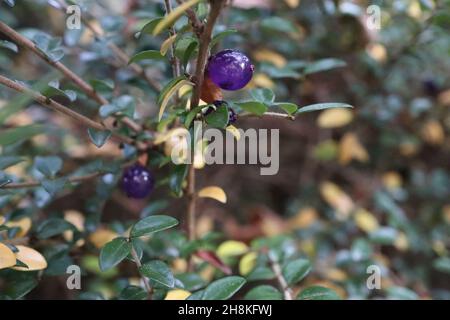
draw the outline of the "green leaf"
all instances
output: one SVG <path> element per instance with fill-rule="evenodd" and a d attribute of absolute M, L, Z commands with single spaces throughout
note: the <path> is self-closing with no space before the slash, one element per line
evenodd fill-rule
<path fill-rule="evenodd" d="M 189 62 L 189 61 L 193 56 L 198 46 L 198 42 L 196 41 L 192 41 L 194 42 L 191 42 L 184 52 L 182 59 L 183 66 L 186 68 L 186 67 Z"/>
<path fill-rule="evenodd" d="M 140 272 L 146 277 L 163 285 L 170 288 L 173 288 L 175 284 L 175 279 L 169 267 L 164 262 L 157 260 L 145 264 L 140 268 Z"/>
<path fill-rule="evenodd" d="M 170 27 L 182 16 L 187 9 L 204 0 L 189 0 L 178 6 L 169 14 L 164 17 L 155 27 L 153 30 L 152 34 L 154 35 L 158 35 L 161 31 Z"/>
<path fill-rule="evenodd" d="M 316 111 L 321 110 L 333 108 L 353 108 L 353 106 L 347 104 L 341 103 L 318 103 L 320 104 L 315 104 L 302 107 L 298 109 L 297 114 L 308 112 Z"/>
<path fill-rule="evenodd" d="M 333 290 L 325 287 L 317 286 L 312 286 L 303 290 L 297 297 L 298 300 L 339 300 L 341 299 L 337 293 Z"/>
<path fill-rule="evenodd" d="M 67 230 L 71 230 L 75 227 L 71 224 L 65 220 L 60 218 L 51 218 L 46 220 L 39 224 L 39 225 L 36 229 L 36 234 L 39 239 L 47 239 L 60 234 Z"/>
<path fill-rule="evenodd" d="M 18 53 L 18 48 L 16 44 L 9 41 L 4 40 L 0 40 L 0 48 L 5 48 L 10 50 L 16 53 Z"/>
<path fill-rule="evenodd" d="M 254 100 L 255 99 L 257 101 L 267 105 L 271 105 L 275 100 L 275 96 L 274 92 L 270 89 L 266 88 L 257 88 L 259 89 L 254 89 L 250 90 L 250 94 Z"/>
<path fill-rule="evenodd" d="M 43 133 L 46 131 L 46 127 L 39 125 L 29 125 L 27 126 L 17 127 L 0 131 L 0 146 L 4 146 L 16 143 L 23 140 L 26 140 L 32 137 Z"/>
<path fill-rule="evenodd" d="M 395 300 L 415 300 L 419 299 L 418 295 L 413 291 L 407 288 L 396 286 L 392 286 L 387 289 L 387 293 L 388 299 Z"/>
<path fill-rule="evenodd" d="M 130 59 L 128 63 L 129 64 L 135 63 L 144 60 L 161 60 L 165 58 L 161 53 L 160 51 L 156 50 L 150 50 L 146 51 L 143 51 L 136 54 L 132 57 Z"/>
<path fill-rule="evenodd" d="M 262 266 L 257 266 L 254 270 L 253 269 L 247 277 L 247 281 L 251 281 L 270 280 L 275 278 L 275 274 L 274 273 L 270 268 Z"/>
<path fill-rule="evenodd" d="M 181 79 L 178 81 L 173 83 L 173 85 L 166 91 L 163 88 L 164 95 L 162 99 L 161 99 L 159 115 L 158 116 L 158 120 L 161 121 L 162 117 L 167 106 L 172 96 L 177 93 L 178 90 L 182 87 L 186 85 L 191 85 L 191 86 L 195 85 L 191 82 L 187 80 L 183 79 L 185 77 L 180 77 L 173 80 Z M 171 81 L 169 84 L 173 82 Z"/>
<path fill-rule="evenodd" d="M 250 101 L 246 102 L 236 103 L 239 107 L 246 111 L 256 115 L 261 116 L 266 112 L 268 108 L 267 107 L 265 104 L 257 101 Z"/>
<path fill-rule="evenodd" d="M 338 59 L 330 58 L 326 58 L 328 59 L 324 59 L 316 61 L 307 65 L 303 72 L 304 75 L 307 75 L 332 69 L 340 67 L 344 67 L 346 66 L 346 62 Z"/>
<path fill-rule="evenodd" d="M 199 275 L 196 273 L 183 273 L 185 274 L 181 274 L 177 275 L 177 279 L 181 281 L 184 285 L 184 289 L 191 292 L 202 288 L 206 285 L 206 281 Z"/>
<path fill-rule="evenodd" d="M 25 159 L 21 157 L 17 156 L 0 156 L 0 170 L 3 170 L 7 168 L 15 165 L 19 163 L 24 161 Z"/>
<path fill-rule="evenodd" d="M 72 102 L 76 100 L 76 96 L 77 96 L 75 92 L 71 90 L 63 90 L 51 84 L 50 84 L 44 88 L 41 92 L 45 97 L 50 98 L 56 97 L 58 96 L 66 98 Z"/>
<path fill-rule="evenodd" d="M 280 291 L 272 286 L 268 285 L 261 285 L 252 289 L 245 295 L 244 299 L 249 300 L 282 300 L 282 295 Z"/>
<path fill-rule="evenodd" d="M 38 285 L 38 281 L 35 274 L 32 272 L 30 273 L 26 272 L 14 271 L 14 272 L 8 287 L 5 291 L 2 291 L 2 295 L 4 292 L 10 299 L 14 299 L 16 300 L 24 297 L 25 296 Z"/>
<path fill-rule="evenodd" d="M 267 30 L 286 33 L 296 33 L 297 31 L 296 27 L 295 26 L 291 21 L 284 19 L 280 17 L 275 16 L 273 17 L 266 18 L 261 21 L 261 27 Z"/>
<path fill-rule="evenodd" d="M 142 288 L 137 286 L 127 286 L 127 287 L 123 289 L 120 293 L 118 298 L 121 300 L 147 300 L 148 298 L 148 294 L 145 289 Z"/>
<path fill-rule="evenodd" d="M 296 113 L 299 107 L 295 104 L 291 103 L 283 102 L 274 104 L 286 112 L 287 114 L 292 115 Z"/>
<path fill-rule="evenodd" d="M 433 263 L 433 267 L 437 270 L 441 272 L 450 274 L 450 258 L 448 257 L 443 257 L 436 259 Z"/>
<path fill-rule="evenodd" d="M 211 283 L 204 291 L 202 298 L 202 300 L 226 300 L 232 297 L 246 282 L 244 278 L 237 276 L 229 276 L 224 278 L 217 280 Z"/>
<path fill-rule="evenodd" d="M 155 216 L 150 216 L 143 219 L 137 222 L 132 228 L 130 234 L 132 238 L 144 236 L 149 235 L 153 233 L 168 229 L 178 225 L 178 220 L 172 217 L 163 215 L 153 215 Z"/>
<path fill-rule="evenodd" d="M 238 30 L 234 29 L 229 29 L 224 31 L 217 33 L 219 34 L 214 35 L 210 43 L 210 48 L 212 48 L 217 44 L 224 38 L 230 35 L 234 34 L 238 34 Z"/>
<path fill-rule="evenodd" d="M 91 86 L 93 87 L 95 91 L 100 92 L 106 91 L 110 92 L 110 91 L 114 90 L 114 81 L 110 80 L 106 80 L 94 79 L 90 81 Z"/>
<path fill-rule="evenodd" d="M 119 237 L 107 243 L 101 250 L 99 260 L 99 265 L 101 270 L 104 271 L 108 270 L 112 268 L 118 264 L 130 254 L 132 247 L 131 243 L 127 241 L 127 238 Z"/>
<path fill-rule="evenodd" d="M 379 244 L 386 245 L 390 245 L 394 243 L 398 235 L 398 231 L 396 229 L 389 227 L 382 227 L 375 230 L 369 234 L 369 237 L 372 242 Z"/>
<path fill-rule="evenodd" d="M 227 127 L 229 121 L 229 117 L 228 108 L 225 106 L 221 106 L 206 116 L 206 123 L 210 126 L 215 128 L 219 128 L 223 129 Z"/>
<path fill-rule="evenodd" d="M 48 178 L 52 178 L 61 170 L 63 163 L 62 159 L 59 157 L 55 156 L 51 156 L 45 157 L 37 156 L 34 160 L 34 167 L 41 172 L 44 176 Z"/>
<path fill-rule="evenodd" d="M 195 118 L 198 113 L 206 106 L 202 105 L 200 106 L 198 106 L 191 110 L 190 111 L 187 115 L 184 124 L 186 128 L 188 128 L 190 127 L 192 122 Z"/>
<path fill-rule="evenodd" d="M 67 183 L 68 179 L 64 177 L 60 177 L 62 178 L 53 179 L 49 179 L 41 181 L 41 184 L 44 189 L 48 192 L 50 196 L 54 197 L 57 193 L 62 191 Z"/>
<path fill-rule="evenodd" d="M 88 134 L 92 142 L 99 148 L 101 148 L 111 136 L 112 132 L 108 130 L 101 131 L 93 129 L 94 128 L 88 128 Z"/>
<path fill-rule="evenodd" d="M 141 30 L 140 33 L 140 35 L 145 34 L 152 34 L 155 28 L 158 24 L 160 22 L 165 18 L 163 17 L 158 17 L 151 20 L 146 24 L 144 26 Z"/>
<path fill-rule="evenodd" d="M 176 165 L 174 170 L 171 174 L 169 180 L 169 186 L 172 192 L 177 196 L 181 196 L 183 188 L 183 184 L 187 176 L 188 170 L 188 166 L 184 164 L 180 164 L 182 165 Z"/>
<path fill-rule="evenodd" d="M 134 97 L 127 95 L 123 95 L 113 100 L 111 104 L 104 105 L 99 108 L 99 113 L 102 118 L 106 118 L 112 115 L 124 115 L 132 118 L 134 114 L 135 110 L 135 101 Z"/>
<path fill-rule="evenodd" d="M 288 284 L 288 285 L 292 285 L 297 283 L 303 279 L 309 273 L 311 269 L 311 265 L 309 261 L 306 259 L 296 259 L 298 260 L 291 261 L 284 265 L 283 270 L 282 268 L 282 273 Z"/>

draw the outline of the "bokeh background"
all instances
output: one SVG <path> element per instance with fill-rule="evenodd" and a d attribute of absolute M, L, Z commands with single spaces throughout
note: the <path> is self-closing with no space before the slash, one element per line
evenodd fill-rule
<path fill-rule="evenodd" d="M 248 242 L 260 236 L 294 235 L 300 248 L 315 264 L 314 273 L 309 281 L 328 285 L 347 298 L 376 298 L 378 294 L 366 289 L 367 265 L 376 264 L 381 268 L 384 297 L 422 299 L 450 299 L 450 293 L 450 28 L 450 2 L 443 0 L 346 1 L 342 0 L 233 0 L 220 19 L 217 31 L 233 28 L 239 31 L 224 38 L 217 48 L 238 48 L 250 56 L 257 68 L 249 88 L 270 88 L 277 94 L 277 101 L 291 102 L 301 106 L 322 102 L 341 102 L 353 105 L 354 109 L 337 109 L 300 115 L 293 121 L 282 118 L 241 118 L 235 125 L 242 128 L 280 128 L 280 170 L 276 176 L 260 176 L 259 166 L 213 165 L 198 171 L 198 186 L 220 185 L 229 197 L 226 206 L 203 199 L 199 204 L 198 235 L 203 235 L 213 230 L 222 232 L 226 238 Z M 158 109 L 156 102 L 158 93 L 115 60 L 107 46 L 97 40 L 84 28 L 80 31 L 68 31 L 65 26 L 65 15 L 52 5 L 52 1 L 23 1 L 11 8 L 4 2 L 0 4 L 0 19 L 31 38 L 41 31 L 60 41 L 48 44 L 56 55 L 64 54 L 63 61 L 86 79 L 108 79 L 116 84 L 111 96 L 126 94 L 133 96 L 136 109 L 142 118 L 155 119 Z M 63 213 L 114 226 L 117 221 L 131 220 L 158 209 L 182 219 L 185 208 L 185 200 L 172 198 L 164 188 L 158 189 L 148 200 L 140 202 L 128 199 L 114 187 L 86 182 L 51 199 L 43 190 L 0 196 L 0 213 L 5 215 L 22 208 L 41 218 Z M 114 159 L 125 152 L 109 141 L 101 150 L 92 145 L 83 130 L 69 120 L 29 103 L 6 118 L 8 105 L 17 95 L 2 87 L 0 91 L 0 130 L 43 122 L 51 134 L 37 136 L 27 141 L 0 147 L 3 155 L 17 154 L 30 159 L 34 156 L 56 154 L 64 159 L 64 172 L 71 172 L 97 158 Z M 159 1 L 134 0 L 120 1 L 80 1 L 97 20 L 93 21 L 107 31 L 106 37 L 131 55 L 141 49 L 159 49 L 162 39 L 149 36 L 135 37 L 135 33 L 151 18 L 165 13 Z M 56 80 L 59 76 L 25 49 L 15 53 L 0 47 L 0 72 L 20 81 Z M 74 293 L 64 289 L 64 281 L 54 281 L 57 276 L 42 281 L 29 298 L 74 298 Z M 147 74 L 163 84 L 171 75 L 170 66 L 163 62 L 144 63 Z M 5 169 L 5 173 L 18 181 L 30 176 L 30 160 Z M 73 106 L 87 114 L 94 114 L 98 108 L 79 93 L 79 98 Z M 370 28 L 371 14 L 366 11 L 371 4 L 380 9 L 380 28 Z M 92 287 L 104 288 L 101 276 L 92 276 Z M 243 91 L 226 95 L 226 99 L 239 99 L 247 94 Z M 111 194 L 102 198 L 98 188 L 111 188 Z M 72 89 L 70 83 L 59 77 L 61 88 Z M 162 179 L 167 173 L 164 168 L 155 173 Z M 85 255 L 81 248 L 74 257 Z"/>

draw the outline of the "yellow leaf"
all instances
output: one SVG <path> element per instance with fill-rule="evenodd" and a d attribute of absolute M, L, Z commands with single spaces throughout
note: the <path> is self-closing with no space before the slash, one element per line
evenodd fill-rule
<path fill-rule="evenodd" d="M 258 255 L 254 252 L 249 252 L 242 257 L 239 263 L 239 271 L 242 276 L 245 276 L 249 274 L 254 268 L 256 264 L 257 256 Z"/>
<path fill-rule="evenodd" d="M 203 215 L 197 220 L 196 231 L 196 235 L 200 238 L 205 235 L 212 231 L 214 228 L 214 222 L 210 215 Z"/>
<path fill-rule="evenodd" d="M 331 182 L 323 182 L 320 187 L 320 191 L 322 196 L 327 203 L 336 210 L 337 214 L 337 218 L 340 220 L 344 220 L 348 218 L 351 212 L 354 208 L 354 204 L 350 197 L 344 192 L 335 184 Z"/>
<path fill-rule="evenodd" d="M 161 55 L 165 56 L 167 52 L 176 39 L 177 35 L 175 34 L 165 40 L 162 44 L 160 50 Z"/>
<path fill-rule="evenodd" d="M 284 0 L 287 5 L 291 8 L 297 8 L 299 6 L 300 2 L 300 0 Z"/>
<path fill-rule="evenodd" d="M 398 250 L 402 251 L 406 251 L 409 247 L 409 241 L 405 233 L 403 232 L 398 232 L 398 234 L 395 240 L 394 245 Z"/>
<path fill-rule="evenodd" d="M 289 220 L 288 226 L 292 229 L 300 229 L 307 228 L 313 224 L 314 222 L 318 220 L 318 215 L 317 210 L 311 207 L 307 207 L 299 210 L 297 214 Z"/>
<path fill-rule="evenodd" d="M 216 253 L 219 257 L 223 259 L 228 257 L 239 256 L 244 254 L 248 252 L 249 248 L 248 247 L 245 243 L 238 241 L 230 240 L 222 243 L 217 249 Z"/>
<path fill-rule="evenodd" d="M 98 229 L 89 236 L 89 240 L 95 247 L 99 249 L 101 248 L 107 243 L 119 236 L 117 233 L 107 229 L 101 228 L 99 229 Z"/>
<path fill-rule="evenodd" d="M 158 23 L 153 31 L 153 35 L 157 35 L 158 34 L 163 30 L 169 27 L 175 23 L 184 13 L 187 9 L 204 0 L 190 0 L 185 2 L 177 7 L 169 14 L 162 20 Z"/>
<path fill-rule="evenodd" d="M 7 226 L 11 228 L 19 227 L 21 229 L 20 230 L 16 235 L 17 239 L 26 235 L 30 229 L 32 225 L 32 222 L 30 218 L 28 217 L 24 217 L 24 218 L 14 221 L 10 221 L 6 223 L 6 227 Z"/>
<path fill-rule="evenodd" d="M 401 187 L 402 185 L 402 178 L 399 173 L 398 173 L 394 171 L 390 171 L 385 173 L 382 175 L 382 182 L 384 186 L 388 189 L 396 189 Z"/>
<path fill-rule="evenodd" d="M 186 300 L 191 294 L 190 292 L 185 290 L 179 289 L 169 290 L 165 298 L 165 300 Z"/>
<path fill-rule="evenodd" d="M 205 146 L 205 142 L 203 139 L 199 139 L 201 140 L 197 141 L 197 146 L 194 151 L 194 156 L 193 165 L 195 169 L 203 169 L 206 164 L 204 154 Z"/>
<path fill-rule="evenodd" d="M 186 259 L 179 258 L 172 260 L 172 268 L 175 272 L 179 273 L 183 273 L 187 271 L 188 265 Z"/>
<path fill-rule="evenodd" d="M 359 141 L 358 137 L 353 133 L 346 133 L 342 138 L 340 142 L 339 149 L 339 160 L 340 164 L 345 165 L 349 163 L 353 159 L 357 160 L 361 162 L 366 162 L 370 159 L 368 153 L 364 147 Z"/>
<path fill-rule="evenodd" d="M 83 214 L 78 211 L 74 210 L 68 210 L 64 212 L 64 219 L 69 222 L 76 227 L 77 230 L 81 232 L 84 231 L 84 225 L 85 219 Z M 72 241 L 73 237 L 73 231 L 71 230 L 68 230 L 64 231 L 63 236 L 64 237 L 66 241 Z M 84 239 L 79 239 L 76 243 L 77 246 L 82 246 L 84 243 Z"/>
<path fill-rule="evenodd" d="M 230 132 L 235 138 L 236 140 L 240 140 L 241 136 L 239 129 L 238 129 L 232 125 L 229 125 L 226 129 L 226 131 Z"/>
<path fill-rule="evenodd" d="M 375 60 L 379 62 L 385 62 L 387 59 L 387 51 L 385 47 L 381 44 L 377 43 L 372 43 L 374 44 L 370 44 L 366 50 L 369 55 Z"/>
<path fill-rule="evenodd" d="M 0 225 L 4 224 L 6 220 L 3 216 L 0 216 Z"/>
<path fill-rule="evenodd" d="M 16 263 L 16 257 L 12 250 L 9 247 L 2 243 L 0 243 L 0 269 L 2 269 L 12 267 L 17 264 Z"/>
<path fill-rule="evenodd" d="M 450 204 L 445 205 L 442 209 L 442 215 L 445 221 L 449 224 L 450 224 Z"/>
<path fill-rule="evenodd" d="M 359 228 L 367 233 L 369 233 L 379 228 L 379 224 L 378 221 L 373 214 L 366 210 L 362 208 L 360 208 L 355 212 L 354 219 L 354 220 L 356 224 Z"/>
<path fill-rule="evenodd" d="M 353 112 L 346 108 L 336 108 L 334 109 L 329 109 L 322 111 L 317 120 L 317 124 L 322 128 L 336 128 L 344 126 L 350 123 L 353 119 Z"/>
<path fill-rule="evenodd" d="M 248 83 L 248 88 L 253 88 L 257 87 L 268 88 L 273 89 L 275 86 L 275 84 L 266 74 L 258 73 L 256 74 L 255 74 L 249 84 Z"/>
<path fill-rule="evenodd" d="M 181 88 L 186 85 L 195 85 L 191 82 L 186 80 L 181 80 L 168 91 L 165 96 L 161 103 L 158 119 L 161 120 L 168 103 L 173 95 Z"/>
<path fill-rule="evenodd" d="M 225 193 L 223 189 L 219 187 L 215 186 L 212 186 L 204 188 L 198 192 L 198 196 L 200 197 L 207 198 L 211 198 L 223 203 L 227 203 L 227 198 Z"/>
<path fill-rule="evenodd" d="M 445 140 L 445 135 L 444 130 L 439 122 L 435 120 L 431 120 L 426 123 L 422 129 L 422 136 L 425 141 L 430 144 L 435 145 L 441 145 Z"/>
<path fill-rule="evenodd" d="M 31 248 L 24 246 L 19 245 L 15 247 L 19 250 L 15 253 L 16 259 L 22 262 L 28 266 L 26 267 L 13 267 L 14 270 L 23 271 L 32 271 L 41 270 L 47 268 L 47 263 L 44 257 L 37 251 Z"/>
<path fill-rule="evenodd" d="M 432 244 L 432 247 L 435 252 L 440 256 L 445 256 L 447 255 L 447 251 L 446 246 L 444 242 L 440 240 L 434 240 Z"/>
<path fill-rule="evenodd" d="M 287 60 L 280 54 L 274 51 L 267 49 L 262 49 L 258 50 L 253 54 L 256 61 L 263 62 L 269 62 L 276 66 L 278 68 L 282 68 L 287 64 Z"/>
<path fill-rule="evenodd" d="M 446 106 L 450 106 L 450 89 L 447 89 L 439 94 L 438 99 L 439 104 Z"/>
<path fill-rule="evenodd" d="M 334 281 L 344 281 L 348 279 L 348 276 L 346 272 L 340 269 L 335 268 L 331 268 L 325 272 L 327 276 L 328 279 Z"/>

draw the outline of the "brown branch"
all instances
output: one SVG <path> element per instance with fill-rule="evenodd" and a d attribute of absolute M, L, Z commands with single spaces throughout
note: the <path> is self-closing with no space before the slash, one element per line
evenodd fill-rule
<path fill-rule="evenodd" d="M 18 92 L 26 94 L 30 96 L 38 103 L 45 107 L 58 112 L 67 116 L 75 120 L 81 124 L 89 128 L 102 131 L 108 130 L 112 132 L 112 136 L 119 141 L 125 143 L 133 145 L 134 143 L 140 149 L 147 149 L 147 144 L 140 142 L 136 143 L 133 139 L 119 134 L 112 128 L 108 127 L 102 123 L 97 122 L 49 98 L 41 94 L 26 87 L 21 84 L 10 79 L 0 75 L 0 84 L 10 88 Z"/>
<path fill-rule="evenodd" d="M 124 67 L 129 67 L 137 74 L 141 77 L 152 87 L 157 91 L 160 91 L 162 88 L 160 83 L 149 77 L 141 66 L 135 63 L 129 64 L 130 57 L 126 53 L 126 52 L 110 41 L 105 40 L 108 46 Z M 82 13 L 81 20 L 86 27 L 90 30 L 97 39 L 101 39 L 104 38 L 104 30 L 99 27 L 94 27 L 86 17 L 87 13 Z M 62 10 L 66 11 L 68 7 L 64 0 L 56 0 L 59 5 L 60 5 Z"/>
<path fill-rule="evenodd" d="M 198 18 L 195 12 L 192 8 L 188 8 L 185 13 L 190 21 L 193 28 L 195 34 L 200 38 L 201 35 L 203 31 L 204 25 Z M 178 5 L 179 4 L 181 4 L 185 1 L 181 0 L 177 0 Z"/>
<path fill-rule="evenodd" d="M 271 257 L 270 252 L 267 254 L 270 264 L 270 266 L 275 275 L 276 278 L 281 290 L 282 290 L 284 297 L 285 300 L 294 300 L 292 290 L 287 283 L 287 282 L 282 273 L 281 267 L 277 261 Z"/>
<path fill-rule="evenodd" d="M 62 73 L 65 77 L 71 81 L 85 93 L 89 97 L 101 105 L 104 105 L 109 103 L 106 99 L 97 93 L 93 87 L 59 61 L 55 61 L 50 58 L 42 51 L 38 49 L 34 42 L 23 36 L 7 25 L 0 21 L 0 32 L 6 35 L 17 44 L 28 49 L 47 63 Z M 123 118 L 123 123 L 131 129 L 137 132 L 142 130 L 141 126 L 129 118 Z"/>
<path fill-rule="evenodd" d="M 148 279 L 143 275 L 142 274 L 140 270 L 142 266 L 141 262 L 137 253 L 132 243 L 131 252 L 131 254 L 136 265 L 141 278 L 144 283 L 144 285 L 148 295 L 149 300 L 150 299 L 153 293 L 153 290 L 149 283 Z"/>

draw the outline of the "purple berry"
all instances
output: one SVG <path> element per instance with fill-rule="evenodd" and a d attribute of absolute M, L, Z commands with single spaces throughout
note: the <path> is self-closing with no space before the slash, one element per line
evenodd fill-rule
<path fill-rule="evenodd" d="M 210 57 L 207 67 L 207 74 L 211 81 L 215 83 L 219 87 L 225 90 L 238 90 L 246 86 L 253 76 L 254 67 L 251 63 L 248 57 L 239 51 L 228 49 L 220 52 Z"/>
<path fill-rule="evenodd" d="M 122 177 L 121 186 L 122 190 L 126 193 L 128 197 L 133 198 L 139 199 L 144 198 L 150 194 L 154 187 L 154 178 L 152 174 L 148 169 L 143 166 L 139 164 L 135 164 L 125 170 Z"/>

